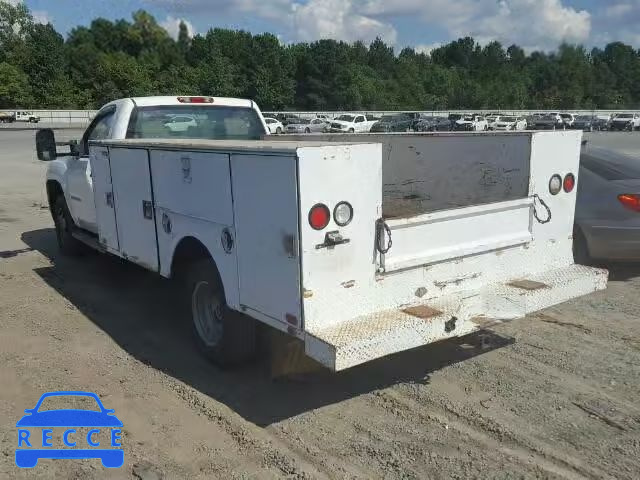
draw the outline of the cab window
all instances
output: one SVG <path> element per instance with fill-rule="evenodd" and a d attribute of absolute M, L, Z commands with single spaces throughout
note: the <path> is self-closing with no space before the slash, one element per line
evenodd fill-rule
<path fill-rule="evenodd" d="M 88 154 L 88 142 L 91 140 L 102 140 L 110 138 L 112 128 L 115 117 L 116 110 L 114 108 L 98 114 L 83 136 L 82 149 L 81 154 L 86 155 Z"/>
<path fill-rule="evenodd" d="M 266 133 L 258 115 L 254 109 L 243 107 L 192 105 L 172 105 L 168 106 L 138 107 L 131 116 L 126 138 L 174 138 L 207 139 L 259 139 Z M 175 128 L 171 129 L 167 124 L 175 117 L 181 118 L 183 123 L 189 123 L 188 128 L 182 129 Z"/>

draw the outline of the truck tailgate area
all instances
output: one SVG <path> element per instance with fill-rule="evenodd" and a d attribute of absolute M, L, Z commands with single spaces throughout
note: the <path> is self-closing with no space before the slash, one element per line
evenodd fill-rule
<path fill-rule="evenodd" d="M 453 337 L 467 334 L 496 322 L 511 320 L 523 317 L 528 314 L 594 291 L 606 288 L 608 271 L 577 265 L 571 265 L 530 276 L 484 286 L 480 289 L 464 291 L 435 298 L 426 303 L 404 308 L 385 310 L 366 315 L 323 329 L 307 331 L 305 349 L 307 354 L 325 366 L 335 371 L 346 369 L 390 354 Z"/>

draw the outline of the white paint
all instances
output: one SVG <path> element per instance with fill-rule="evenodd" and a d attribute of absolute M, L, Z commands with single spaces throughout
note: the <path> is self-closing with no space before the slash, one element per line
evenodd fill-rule
<path fill-rule="evenodd" d="M 510 319 L 605 287 L 607 272 L 573 265 L 571 248 L 575 191 L 552 196 L 548 191 L 548 180 L 555 174 L 578 173 L 581 132 L 533 133 L 474 135 L 346 135 L 330 141 L 272 141 L 136 140 L 102 142 L 91 147 L 130 151 L 133 156 L 151 151 L 151 175 L 159 193 L 155 204 L 161 274 L 169 276 L 174 249 L 185 235 L 200 239 L 218 265 L 230 307 L 285 331 L 287 313 L 304 320 L 303 330 L 293 333 L 304 339 L 307 353 L 335 371 L 395 352 L 475 330 L 474 317 Z M 420 151 L 432 155 L 428 170 L 418 168 L 412 173 L 440 178 L 445 167 L 433 159 L 448 158 L 464 171 L 465 157 L 459 148 L 469 149 L 477 144 L 474 161 L 486 155 L 486 164 L 505 163 L 511 154 L 498 155 L 494 152 L 511 152 L 519 168 L 527 167 L 527 187 L 522 198 L 387 220 L 395 243 L 384 258 L 375 251 L 376 222 L 383 214 L 383 163 L 408 162 Z M 331 210 L 342 200 L 351 203 L 355 214 L 350 224 L 340 228 L 332 221 L 324 231 L 314 231 L 307 222 L 310 208 L 322 202 Z M 419 319 L 403 312 L 407 306 L 426 305 L 444 312 L 432 319 Z M 543 282 L 547 287 L 532 292 L 506 285 L 519 278 Z M 226 227 L 235 238 L 235 249 L 227 254 L 222 247 L 221 234 Z M 532 218 L 534 209 L 543 220 L 547 215 L 536 196 L 547 203 L 553 215 L 545 225 Z M 325 243 L 327 232 L 336 232 L 346 243 L 330 246 Z M 172 232 L 163 232 L 160 218 L 164 213 L 172 218 Z M 185 180 L 183 157 L 190 158 L 191 182 Z M 444 324 L 457 316 L 455 331 L 446 331 Z M 122 251 L 123 243 L 118 212 L 118 233 Z M 142 241 L 150 242 L 148 234 L 140 234 Z M 386 144 L 365 142 L 381 138 Z"/>
<path fill-rule="evenodd" d="M 300 272 L 297 179 L 297 166 L 296 151 L 285 155 L 265 155 L 261 152 L 231 155 L 231 170 L 233 181 L 234 208 L 238 262 L 240 304 L 286 324 L 286 314 L 293 315 L 298 321 L 297 326 L 302 326 L 302 318 L 300 294 Z"/>
<path fill-rule="evenodd" d="M 528 243 L 532 240 L 530 225 L 531 208 L 532 202 L 529 198 L 518 200 L 444 211 L 415 217 L 388 221 L 392 236 L 393 245 L 388 254 L 383 255 L 380 262 L 386 272 L 403 269 Z"/>
<path fill-rule="evenodd" d="M 152 271 L 158 271 L 159 264 L 156 237 L 155 221 L 153 217 L 151 181 L 148 154 L 147 150 L 140 150 L 120 148 L 109 148 L 110 169 L 115 209 L 119 248 L 119 255 Z M 148 202 L 149 208 L 148 212 L 150 219 L 144 216 L 143 202 Z M 101 232 L 101 228 L 99 224 L 99 237 Z"/>
<path fill-rule="evenodd" d="M 95 207 L 96 215 L 96 224 L 100 226 L 100 232 L 98 240 L 102 247 L 111 252 L 119 252 L 119 246 L 112 186 L 108 147 L 96 147 L 91 150 L 90 159 L 91 168 L 96 180 L 93 184 L 94 192 L 94 198 L 91 200 Z"/>

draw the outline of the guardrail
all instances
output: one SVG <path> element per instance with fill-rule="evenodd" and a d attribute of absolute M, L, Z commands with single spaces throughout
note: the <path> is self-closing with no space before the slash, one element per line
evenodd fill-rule
<path fill-rule="evenodd" d="M 606 116 L 612 114 L 628 112 L 633 110 L 585 110 L 521 110 L 499 109 L 479 109 L 473 110 L 449 109 L 447 110 L 396 110 L 392 111 L 376 110 L 330 111 L 325 110 L 309 111 L 297 111 L 293 110 L 277 111 L 268 110 L 263 112 L 265 116 L 273 116 L 277 114 L 294 115 L 303 118 L 314 118 L 319 115 L 325 115 L 332 118 L 344 113 L 361 113 L 369 115 L 378 116 L 393 114 L 401 112 L 406 113 L 418 113 L 431 116 L 447 116 L 451 114 L 480 114 L 499 113 L 505 115 L 525 116 L 535 113 L 546 113 L 565 112 L 580 115 Z M 42 124 L 66 124 L 76 126 L 87 126 L 96 114 L 98 110 L 33 110 L 7 109 L 0 112 L 28 111 L 39 117 Z"/>
<path fill-rule="evenodd" d="M 93 118 L 97 112 L 97 110 L 34 110 L 9 109 L 5 110 L 0 110 L 0 112 L 28 112 L 40 118 L 40 123 L 47 124 L 66 124 L 76 126 L 87 126 Z"/>

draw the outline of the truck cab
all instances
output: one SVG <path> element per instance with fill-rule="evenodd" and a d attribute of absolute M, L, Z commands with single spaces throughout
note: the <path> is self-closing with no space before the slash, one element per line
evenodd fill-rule
<path fill-rule="evenodd" d="M 250 100 L 216 97 L 139 97 L 121 99 L 108 103 L 99 110 L 79 141 L 70 143 L 70 155 L 58 157 L 49 163 L 46 179 L 49 204 L 55 216 L 57 207 L 58 222 L 64 222 L 65 229 L 70 222 L 76 227 L 92 235 L 97 235 L 96 215 L 92 174 L 89 158 L 89 141 L 145 138 L 246 139 L 258 139 L 269 133 L 258 106 Z"/>

